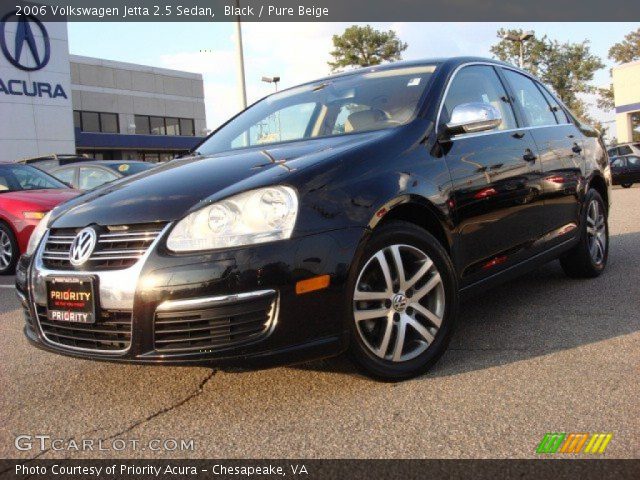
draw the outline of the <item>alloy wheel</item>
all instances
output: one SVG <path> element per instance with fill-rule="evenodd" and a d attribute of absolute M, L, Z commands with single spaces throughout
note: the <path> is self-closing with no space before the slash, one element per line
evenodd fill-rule
<path fill-rule="evenodd" d="M 10 265 L 13 257 L 13 250 L 12 246 L 11 241 L 8 235 L 5 231 L 0 230 L 0 269 L 4 270 Z"/>
<path fill-rule="evenodd" d="M 376 356 L 387 361 L 398 362 L 408 361 L 422 354 L 433 342 L 443 320 L 445 309 L 445 292 L 440 273 L 428 255 L 418 248 L 402 244 L 395 244 L 378 251 L 368 260 L 362 269 L 357 280 L 353 299 L 353 313 L 357 331 L 366 347 Z"/>
<path fill-rule="evenodd" d="M 590 202 L 587 213 L 587 225 L 588 245 L 590 254 L 593 261 L 596 265 L 602 264 L 604 260 L 607 245 L 606 224 L 604 212 L 599 202 L 595 199 Z"/>

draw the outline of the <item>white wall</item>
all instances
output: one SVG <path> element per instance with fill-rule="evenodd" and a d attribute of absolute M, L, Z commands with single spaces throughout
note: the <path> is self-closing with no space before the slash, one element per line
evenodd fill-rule
<path fill-rule="evenodd" d="M 75 145 L 73 124 L 69 53 L 68 47 L 67 26 L 65 22 L 43 23 L 50 39 L 51 55 L 48 64 L 38 71 L 24 71 L 11 64 L 0 50 L 0 78 L 7 89 L 9 80 L 26 81 L 30 92 L 32 82 L 42 82 L 50 84 L 54 89 L 57 84 L 61 85 L 67 97 L 49 98 L 46 93 L 41 96 L 12 95 L 7 92 L 0 91 L 0 161 L 15 161 L 28 157 L 58 153 L 75 153 Z M 13 52 L 17 22 L 6 22 L 4 30 L 5 42 L 10 52 Z M 41 56 L 44 51 L 44 41 L 39 28 L 34 24 L 30 24 Z M 25 42 L 20 63 L 32 60 L 31 52 Z"/>

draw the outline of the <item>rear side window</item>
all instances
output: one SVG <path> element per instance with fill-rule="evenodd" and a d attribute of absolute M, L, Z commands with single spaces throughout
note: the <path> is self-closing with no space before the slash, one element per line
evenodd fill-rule
<path fill-rule="evenodd" d="M 517 102 L 524 113 L 528 126 L 539 126 L 556 125 L 557 123 L 555 115 L 546 99 L 532 80 L 525 76 L 512 70 L 504 69 L 504 74 L 512 88 Z"/>
<path fill-rule="evenodd" d="M 556 118 L 557 122 L 560 124 L 571 123 L 566 113 L 554 97 L 548 92 L 546 88 L 539 83 L 536 82 L 536 84 L 541 92 L 542 92 Z"/>
<path fill-rule="evenodd" d="M 628 156 L 627 159 L 629 167 L 638 168 L 640 167 L 640 157 L 636 156 Z"/>
<path fill-rule="evenodd" d="M 631 154 L 633 153 L 631 148 L 629 145 L 619 146 L 618 149 L 619 155 L 626 155 Z"/>
<path fill-rule="evenodd" d="M 474 65 L 465 67 L 458 72 L 451 83 L 444 102 L 442 123 L 447 123 L 454 108 L 459 105 L 478 102 L 491 104 L 500 111 L 503 120 L 497 130 L 513 129 L 517 127 L 514 115 L 505 90 L 498 76 L 493 67 L 484 65 Z"/>

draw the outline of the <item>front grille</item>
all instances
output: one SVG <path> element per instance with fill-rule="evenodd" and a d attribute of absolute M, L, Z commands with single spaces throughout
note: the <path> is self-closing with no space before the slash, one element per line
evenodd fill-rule
<path fill-rule="evenodd" d="M 275 321 L 277 298 L 275 293 L 259 298 L 250 298 L 199 309 L 190 309 L 171 311 L 157 311 L 154 320 L 154 339 L 156 351 L 163 353 L 183 352 L 221 349 L 258 340 L 267 335 L 271 327 Z"/>
<path fill-rule="evenodd" d="M 113 352 L 125 350 L 131 345 L 132 312 L 128 311 L 102 311 L 96 323 L 88 324 L 54 321 L 48 320 L 45 307 L 37 306 L 38 320 L 43 333 L 50 342 L 72 347 L 92 350 L 96 351 Z"/>
<path fill-rule="evenodd" d="M 96 247 L 89 260 L 82 266 L 82 270 L 108 270 L 123 269 L 131 267 L 142 257 L 153 242 L 161 232 L 164 225 L 160 224 L 145 224 L 132 226 L 97 228 L 98 240 Z M 54 270 L 75 270 L 68 259 L 71 245 L 76 235 L 82 229 L 52 229 L 49 233 L 42 257 L 44 267 Z"/>

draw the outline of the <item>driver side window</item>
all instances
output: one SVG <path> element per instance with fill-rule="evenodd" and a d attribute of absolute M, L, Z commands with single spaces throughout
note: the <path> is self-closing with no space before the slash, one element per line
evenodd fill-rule
<path fill-rule="evenodd" d="M 449 120 L 451 114 L 456 106 L 465 104 L 478 102 L 490 104 L 499 110 L 503 119 L 497 130 L 515 129 L 517 126 L 507 93 L 493 67 L 486 65 L 473 65 L 465 67 L 458 72 L 451 83 L 443 106 L 441 123 L 446 124 Z"/>

